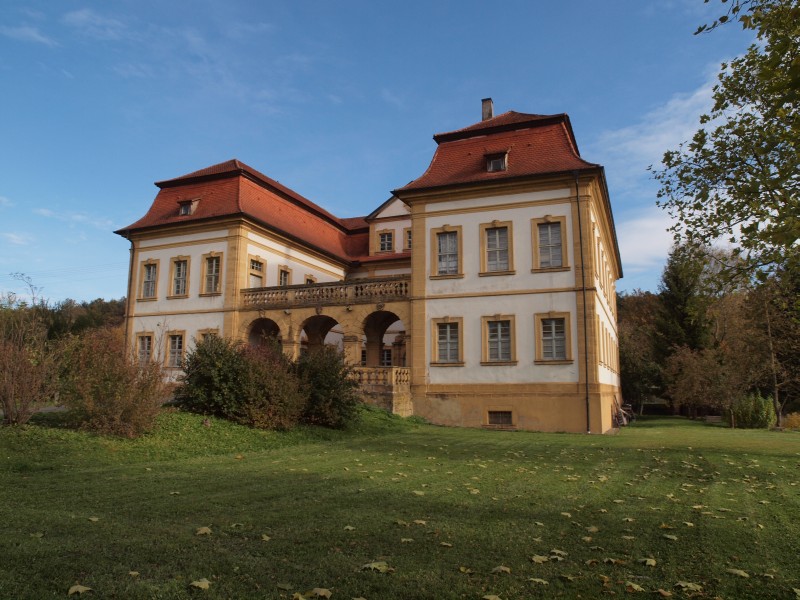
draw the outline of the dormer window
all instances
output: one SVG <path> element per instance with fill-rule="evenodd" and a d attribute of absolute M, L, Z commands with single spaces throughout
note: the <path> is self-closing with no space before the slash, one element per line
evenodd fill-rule
<path fill-rule="evenodd" d="M 193 214 L 198 203 L 200 199 L 195 199 L 193 200 L 179 201 L 179 216 L 187 216 Z"/>
<path fill-rule="evenodd" d="M 487 161 L 487 172 L 494 172 L 505 171 L 507 167 L 506 156 L 505 152 L 502 154 L 495 154 L 487 155 L 486 159 Z"/>

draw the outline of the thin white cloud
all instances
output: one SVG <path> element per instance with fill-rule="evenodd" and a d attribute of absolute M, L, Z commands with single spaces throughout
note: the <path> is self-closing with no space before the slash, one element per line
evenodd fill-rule
<path fill-rule="evenodd" d="M 671 224 L 669 217 L 661 210 L 654 206 L 638 215 L 616 222 L 616 228 L 625 275 L 631 275 L 659 268 L 664 262 L 673 243 L 672 234 L 666 230 Z"/>
<path fill-rule="evenodd" d="M 2 196 L 0 196 L 0 208 L 9 207 L 13 206 L 13 204 L 9 198 Z"/>
<path fill-rule="evenodd" d="M 35 27 L 24 25 L 15 27 L 0 26 L 0 34 L 11 39 L 27 42 L 37 43 L 53 47 L 59 45 L 56 41 L 42 33 Z"/>
<path fill-rule="evenodd" d="M 121 21 L 117 19 L 103 16 L 88 8 L 78 10 L 67 13 L 62 17 L 62 22 L 89 37 L 100 40 L 119 40 L 126 36 L 126 25 Z"/>
<path fill-rule="evenodd" d="M 34 241 L 34 237 L 29 234 L 8 232 L 2 232 L 0 235 L 3 239 L 9 243 L 14 245 L 23 246 L 28 245 Z"/>
<path fill-rule="evenodd" d="M 387 103 L 393 106 L 398 109 L 403 110 L 405 109 L 405 101 L 400 97 L 384 87 L 381 91 L 381 98 Z"/>
<path fill-rule="evenodd" d="M 40 216 L 75 225 L 89 225 L 95 228 L 107 231 L 113 227 L 113 223 L 110 219 L 84 214 L 86 213 L 58 213 L 46 208 L 38 208 L 33 210 L 34 213 Z"/>

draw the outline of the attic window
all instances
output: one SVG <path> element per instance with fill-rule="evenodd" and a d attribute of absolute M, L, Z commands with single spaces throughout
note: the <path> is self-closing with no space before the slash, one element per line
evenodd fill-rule
<path fill-rule="evenodd" d="M 506 158 L 507 154 L 503 153 L 501 154 L 491 154 L 486 156 L 487 164 L 487 172 L 494 172 L 505 171 L 507 167 Z"/>
<path fill-rule="evenodd" d="M 179 206 L 179 216 L 185 216 L 193 214 L 198 203 L 200 199 L 193 199 L 195 200 L 181 201 L 178 202 Z"/>

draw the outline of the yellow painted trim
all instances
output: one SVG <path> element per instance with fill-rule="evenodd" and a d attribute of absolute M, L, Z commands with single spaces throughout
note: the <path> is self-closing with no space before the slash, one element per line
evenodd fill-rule
<path fill-rule="evenodd" d="M 260 255 L 248 254 L 247 261 L 247 274 L 248 272 L 247 285 L 248 288 L 257 287 L 266 287 L 267 262 L 265 258 L 261 257 Z M 251 276 L 261 277 L 261 286 L 251 286 Z M 253 262 L 260 264 L 260 268 L 253 269 Z"/>
<path fill-rule="evenodd" d="M 461 225 L 453 226 L 446 224 L 438 228 L 432 228 L 430 231 L 430 241 L 431 245 L 430 256 L 430 278 L 455 278 L 464 276 L 463 263 L 463 234 Z M 442 274 L 438 272 L 438 234 L 453 233 L 453 231 L 456 235 L 457 243 L 457 273 L 453 274 Z"/>
<path fill-rule="evenodd" d="M 191 257 L 187 255 L 182 255 L 170 258 L 170 262 L 169 277 L 168 281 L 169 285 L 169 294 L 166 299 L 172 299 L 185 298 L 189 297 L 190 289 Z M 175 277 L 175 271 L 176 263 L 182 261 L 186 263 L 186 275 L 184 285 L 184 294 L 175 294 L 175 286 L 176 282 Z"/>
<path fill-rule="evenodd" d="M 440 217 L 478 213 L 496 213 L 501 211 L 521 209 L 570 203 L 570 197 L 558 197 L 560 198 L 549 200 L 533 200 L 518 202 L 512 202 L 494 205 L 488 204 L 478 206 L 464 207 L 456 209 L 444 209 L 425 212 L 426 217 Z"/>
<path fill-rule="evenodd" d="M 542 192 L 569 189 L 574 187 L 572 178 L 558 177 L 539 177 L 523 181 L 510 182 L 501 180 L 493 183 L 481 182 L 472 186 L 452 187 L 433 190 L 411 190 L 402 192 L 398 197 L 413 208 L 415 204 L 432 204 L 456 200 L 466 200 L 484 197 L 514 195 L 529 192 Z M 536 202 L 551 203 L 564 198 L 563 196 L 542 200 Z"/>
<path fill-rule="evenodd" d="M 147 363 L 153 362 L 156 352 L 156 341 L 154 332 L 150 331 L 143 331 L 141 332 L 136 332 L 135 339 L 134 354 L 137 364 L 142 364 L 140 356 L 140 339 L 148 337 L 150 338 L 150 351 Z"/>
<path fill-rule="evenodd" d="M 412 249 L 413 241 L 412 227 L 404 227 L 403 230 L 403 250 L 408 251 Z"/>
<path fill-rule="evenodd" d="M 462 317 L 443 317 L 431 319 L 431 338 L 431 359 L 430 366 L 464 366 L 464 330 Z M 438 338 L 438 330 L 440 324 L 456 324 L 458 336 L 458 360 L 454 362 L 450 361 L 440 361 L 439 357 Z"/>
<path fill-rule="evenodd" d="M 171 352 L 171 346 L 172 338 L 179 336 L 181 337 L 181 352 L 180 361 L 182 362 L 186 352 L 186 330 L 171 330 L 166 333 L 165 355 L 163 363 L 165 368 L 172 369 L 177 369 L 181 367 L 170 364 Z"/>
<path fill-rule="evenodd" d="M 304 277 L 304 283 L 307 285 L 311 285 L 315 283 L 317 283 L 317 277 L 312 274 L 305 274 Z"/>
<path fill-rule="evenodd" d="M 483 276 L 490 275 L 505 275 L 514 274 L 514 261 L 513 222 L 493 220 L 491 223 L 480 223 L 479 228 L 480 252 L 480 270 L 479 275 Z M 488 266 L 488 255 L 487 230 L 507 228 L 507 239 L 508 245 L 507 249 L 508 255 L 508 262 L 507 269 L 489 271 Z"/>
<path fill-rule="evenodd" d="M 572 342 L 570 313 L 566 312 L 551 312 L 545 313 L 534 313 L 535 331 L 535 363 L 540 364 L 568 364 L 574 361 L 572 350 Z M 564 319 L 565 327 L 565 359 L 546 359 L 543 355 L 543 330 L 542 321 L 545 319 Z"/>
<path fill-rule="evenodd" d="M 547 215 L 546 217 L 531 219 L 532 260 L 532 272 L 546 272 L 568 270 L 570 269 L 568 257 L 568 232 L 565 216 L 555 216 Z M 540 254 L 541 248 L 541 244 L 539 236 L 539 224 L 560 223 L 561 245 L 561 266 L 555 267 L 542 267 Z"/>
<path fill-rule="evenodd" d="M 551 288 L 497 291 L 481 291 L 446 294 L 429 294 L 421 299 L 434 300 L 438 300 L 456 298 L 464 298 L 496 296 L 533 295 L 540 294 L 573 293 L 579 291 L 579 288 L 571 287 L 565 288 Z M 445 279 L 441 276 L 439 277 L 431 277 L 431 279 Z"/>
<path fill-rule="evenodd" d="M 218 251 L 214 251 L 202 255 L 202 266 L 199 295 L 204 296 L 221 294 L 223 278 L 224 274 L 223 269 L 223 253 Z M 214 259 L 218 264 L 218 273 L 216 283 L 213 289 L 209 287 L 207 279 L 209 275 L 208 270 L 209 264 Z"/>
<path fill-rule="evenodd" d="M 501 315 L 484 316 L 481 317 L 481 365 L 512 365 L 517 364 L 515 325 L 515 315 Z M 489 322 L 509 321 L 510 337 L 510 360 L 492 360 L 489 356 Z"/>
<path fill-rule="evenodd" d="M 139 273 L 139 285 L 137 301 L 152 301 L 158 299 L 158 286 L 160 275 L 160 259 L 149 258 L 140 262 Z M 155 265 L 154 293 L 149 296 L 144 296 L 145 272 L 146 267 Z"/>

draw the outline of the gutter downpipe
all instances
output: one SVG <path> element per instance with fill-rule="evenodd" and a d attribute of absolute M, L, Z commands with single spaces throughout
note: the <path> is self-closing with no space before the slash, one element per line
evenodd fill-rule
<path fill-rule="evenodd" d="M 585 386 L 586 422 L 586 426 L 587 434 L 591 434 L 590 406 L 589 365 L 587 297 L 585 269 L 583 231 L 582 222 L 578 171 L 573 171 L 576 193 L 576 201 L 578 217 L 579 233 L 579 241 L 581 265 L 581 288 L 583 300 L 583 326 L 584 348 Z"/>

